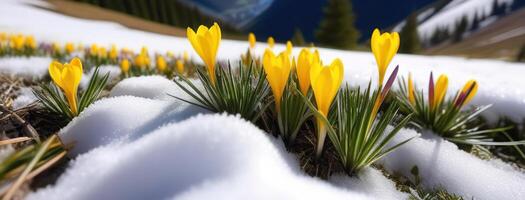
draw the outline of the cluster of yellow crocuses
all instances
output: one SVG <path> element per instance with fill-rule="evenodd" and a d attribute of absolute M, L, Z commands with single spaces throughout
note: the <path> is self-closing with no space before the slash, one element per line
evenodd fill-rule
<path fill-rule="evenodd" d="M 444 102 L 448 88 L 448 76 L 445 74 L 441 74 L 435 83 L 433 79 L 433 74 L 431 73 L 430 75 L 428 93 L 428 99 L 429 111 L 433 112 L 438 110 Z M 453 103 L 456 108 L 459 109 L 466 105 L 473 99 L 477 92 L 478 88 L 478 84 L 476 80 L 470 79 L 459 92 L 451 103 Z M 415 87 L 413 81 L 412 75 L 413 74 L 409 73 L 407 87 L 407 92 L 406 96 L 409 102 L 412 106 L 416 106 L 416 94 Z"/>
<path fill-rule="evenodd" d="M 306 96 L 312 87 L 313 94 L 318 111 L 325 117 L 329 115 L 330 107 L 339 90 L 343 80 L 344 74 L 344 69 L 342 61 L 338 59 L 333 60 L 329 65 L 323 65 L 317 50 L 311 50 L 307 48 L 302 49 L 297 59 L 291 58 L 292 50 L 292 45 L 290 41 L 287 42 L 286 50 L 276 55 L 271 49 L 275 43 L 271 36 L 268 40 L 268 48 L 265 50 L 262 61 L 267 80 L 272 90 L 274 98 L 276 111 L 279 112 L 283 94 L 289 81 L 291 73 L 296 73 L 301 93 Z M 221 39 L 220 27 L 216 23 L 208 29 L 206 26 L 200 26 L 196 33 L 189 27 L 187 30 L 188 39 L 196 52 L 201 57 L 205 64 L 212 83 L 215 83 L 215 64 L 217 52 Z M 392 59 L 398 50 L 400 41 L 398 33 L 380 33 L 377 28 L 372 35 L 371 47 L 378 66 L 379 76 L 379 85 L 382 86 L 384 77 L 387 69 Z M 326 126 L 319 118 L 317 121 L 318 130 L 317 134 L 318 138 L 318 151 L 322 150 L 323 143 L 326 136 Z M 250 32 L 248 39 L 251 49 L 255 48 L 255 35 Z M 379 109 L 383 97 L 381 97 L 376 105 Z"/>
<path fill-rule="evenodd" d="M 14 34 L 8 34 L 4 32 L 0 33 L 0 52 L 6 52 L 11 50 L 12 51 L 16 53 L 22 53 L 26 50 L 36 50 L 37 46 L 37 43 L 35 39 L 32 35 Z"/>

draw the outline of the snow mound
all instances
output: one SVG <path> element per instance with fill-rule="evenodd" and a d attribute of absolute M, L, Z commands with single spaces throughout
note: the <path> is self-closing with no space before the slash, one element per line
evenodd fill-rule
<path fill-rule="evenodd" d="M 38 100 L 34 94 L 32 88 L 27 87 L 23 87 L 16 93 L 18 93 L 16 98 L 13 101 L 13 109 L 17 109 L 22 108 Z"/>
<path fill-rule="evenodd" d="M 496 164 L 492 161 L 481 160 L 473 155 L 461 150 L 454 144 L 432 135 L 429 133 L 425 133 L 422 138 L 416 138 L 397 149 L 387 156 L 383 158 L 380 162 L 388 171 L 400 173 L 407 177 L 413 177 L 409 171 L 415 166 L 418 167 L 423 187 L 430 188 L 445 188 L 448 192 L 460 195 L 467 199 L 500 199 L 504 200 L 525 199 L 525 191 L 522 186 L 525 185 L 525 176 L 522 172 L 509 167 L 505 167 L 501 164 Z M 395 144 L 415 135 L 416 131 L 404 129 L 393 140 L 391 144 Z"/>
<path fill-rule="evenodd" d="M 282 145 L 276 145 L 276 140 L 271 138 L 250 123 L 237 117 L 222 115 L 200 115 L 178 123 L 172 123 L 156 130 L 133 142 L 121 144 L 115 144 L 99 148 L 78 157 L 64 175 L 60 178 L 55 186 L 46 188 L 29 195 L 28 200 L 76 199 L 80 200 L 85 199 L 379 199 L 375 197 L 362 194 L 351 187 L 342 189 L 315 178 L 308 177 L 293 170 L 281 153 L 285 151 Z"/>
<path fill-rule="evenodd" d="M 205 111 L 197 107 L 177 102 L 163 101 L 143 98 L 130 96 L 123 96 L 99 100 L 82 112 L 79 116 L 75 118 L 65 127 L 58 134 L 64 144 L 75 144 L 69 153 L 75 155 L 86 152 L 96 147 L 116 142 L 123 142 L 135 139 L 169 122 L 179 121 L 194 115 Z"/>
<path fill-rule="evenodd" d="M 175 94 L 182 95 L 184 94 L 178 87 L 174 82 L 162 76 L 141 76 L 139 77 L 135 77 L 127 78 L 119 82 L 111 91 L 110 96 L 118 96 L 129 95 L 153 99 L 166 100 L 173 100 L 176 99 L 167 94 L 173 95 Z"/>
<path fill-rule="evenodd" d="M 46 57 L 5 57 L 0 59 L 0 74 L 6 74 L 12 76 L 23 77 L 32 80 L 36 79 L 40 79 L 47 75 L 48 71 L 49 64 L 52 62 L 52 58 Z"/>

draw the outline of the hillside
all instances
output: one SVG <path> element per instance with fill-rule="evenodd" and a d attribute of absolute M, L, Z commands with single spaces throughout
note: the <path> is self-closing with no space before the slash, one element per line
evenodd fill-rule
<path fill-rule="evenodd" d="M 448 43 L 429 49 L 424 53 L 431 55 L 455 55 L 478 58 L 501 58 L 511 60 L 513 60 L 519 49 L 525 42 L 525 15 L 525 8 L 522 9 L 502 18 L 499 20 L 470 35 L 466 36 L 461 42 L 453 44 Z"/>

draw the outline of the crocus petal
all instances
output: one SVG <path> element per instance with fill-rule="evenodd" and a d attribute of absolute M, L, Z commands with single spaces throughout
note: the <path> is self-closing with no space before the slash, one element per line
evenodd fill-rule
<path fill-rule="evenodd" d="M 462 90 L 462 94 L 463 93 L 467 95 L 466 98 L 462 104 L 462 105 L 466 105 L 467 104 L 473 99 L 476 94 L 478 89 L 478 85 L 480 85 L 474 80 L 469 80 L 465 85 Z"/>
<path fill-rule="evenodd" d="M 440 75 L 436 83 L 435 90 L 434 102 L 434 106 L 438 106 L 441 103 L 445 96 L 448 88 L 448 77 L 445 75 Z"/>
<path fill-rule="evenodd" d="M 64 67 L 63 64 L 60 63 L 56 61 L 53 61 L 50 65 L 48 69 L 50 75 L 52 79 L 55 84 L 62 88 L 63 87 L 62 80 L 61 75 L 62 77 L 62 71 Z"/>
<path fill-rule="evenodd" d="M 408 81 L 408 96 L 409 102 L 413 105 L 415 105 L 414 87 L 412 76 L 411 72 L 410 74 L 409 72 Z"/>

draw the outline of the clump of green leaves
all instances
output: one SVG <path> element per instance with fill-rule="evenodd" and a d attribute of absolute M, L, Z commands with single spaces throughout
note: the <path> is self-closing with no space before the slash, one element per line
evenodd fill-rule
<path fill-rule="evenodd" d="M 309 107 L 314 110 L 314 114 L 328 124 L 328 135 L 339 156 L 341 162 L 347 174 L 353 175 L 412 139 L 415 137 L 412 137 L 389 147 L 386 146 L 392 139 L 410 120 L 410 115 L 406 116 L 391 129 L 387 126 L 393 124 L 400 115 L 398 115 L 399 109 L 398 103 L 394 102 L 380 115 L 378 115 L 378 109 L 386 96 L 395 78 L 398 68 L 396 68 L 384 88 L 380 88 L 375 91 L 371 91 L 371 84 L 363 93 L 359 88 L 355 90 L 351 90 L 348 86 L 340 90 L 336 100 L 335 108 L 335 116 L 328 119 L 318 112 L 313 105 L 303 96 Z"/>
<path fill-rule="evenodd" d="M 72 111 L 70 106 L 64 94 L 60 89 L 60 88 L 53 83 L 45 84 L 41 84 L 38 90 L 33 90 L 33 92 L 37 98 L 47 110 L 53 113 L 67 121 L 70 121 L 79 114 L 86 108 L 98 99 L 100 98 L 101 93 L 105 87 L 109 78 L 109 72 L 103 76 L 99 75 L 99 68 L 97 67 L 94 72 L 90 81 L 85 91 L 80 93 L 80 99 L 77 105 L 77 115 Z"/>
<path fill-rule="evenodd" d="M 276 112 L 279 132 L 284 142 L 289 146 L 294 143 L 295 140 L 300 129 L 306 120 L 308 120 L 312 115 L 307 106 L 303 101 L 302 97 L 297 91 L 297 80 L 295 77 L 290 79 L 283 94 L 280 106 L 280 112 Z M 309 92 L 309 96 L 311 96 L 311 92 Z"/>
<path fill-rule="evenodd" d="M 262 68 L 256 69 L 252 65 L 244 66 L 239 62 L 240 67 L 234 71 L 229 63 L 225 70 L 223 67 L 216 67 L 216 82 L 213 84 L 206 70 L 202 68 L 197 68 L 197 77 L 202 84 L 202 88 L 198 87 L 189 79 L 179 74 L 177 75 L 178 79 L 174 81 L 181 89 L 193 98 L 193 100 L 184 99 L 174 96 L 173 97 L 186 102 L 203 108 L 211 111 L 220 113 L 225 112 L 231 114 L 240 114 L 241 117 L 252 122 L 257 121 L 267 108 L 269 104 L 263 104 L 263 100 L 269 95 L 269 87 L 265 79 L 265 74 Z"/>

